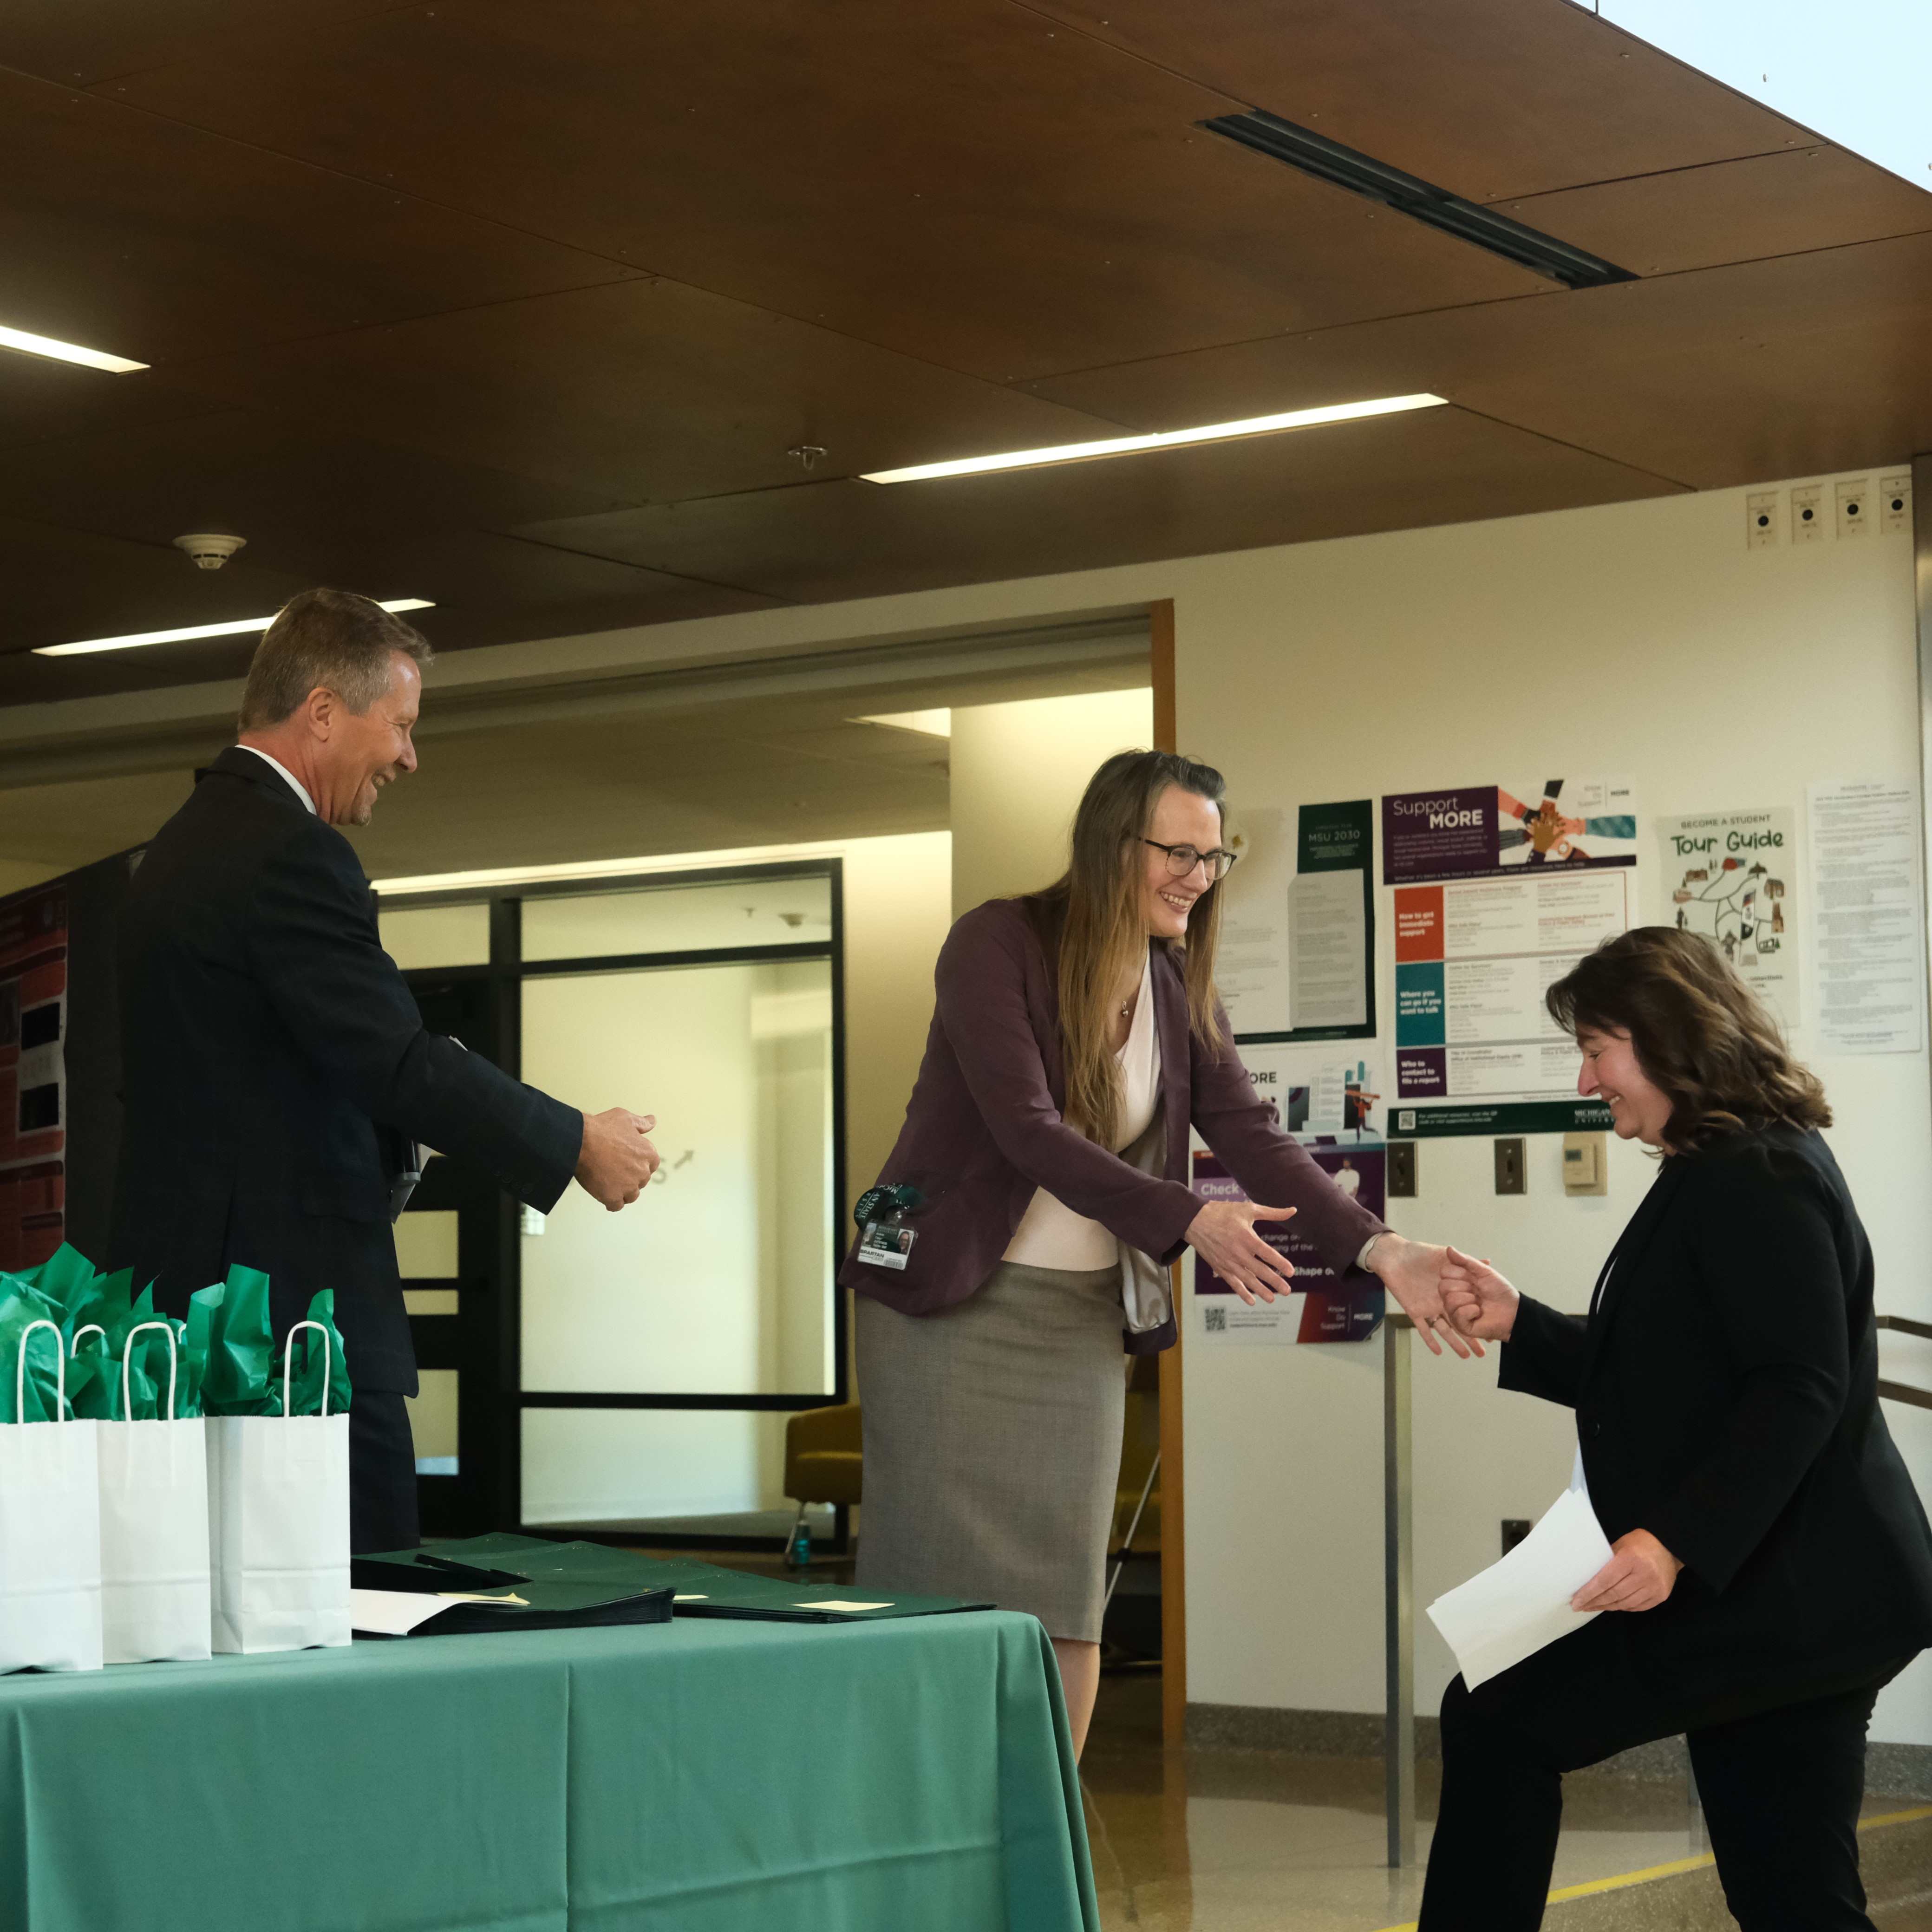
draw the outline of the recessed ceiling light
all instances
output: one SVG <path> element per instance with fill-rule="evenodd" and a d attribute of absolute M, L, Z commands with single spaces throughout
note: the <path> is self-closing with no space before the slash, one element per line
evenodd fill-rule
<path fill-rule="evenodd" d="M 1198 126 L 1494 254 L 1526 269 L 1575 290 L 1637 280 L 1631 272 L 1503 214 L 1492 207 L 1476 204 L 1284 118 L 1258 109 L 1202 122 Z"/>
<path fill-rule="evenodd" d="M 1310 427 L 1444 406 L 1447 399 L 1432 394 L 1424 393 L 1323 406 L 1174 430 L 960 459 L 867 474 L 861 479 L 878 484 L 894 484 L 938 478 L 1081 462 L 1173 447 L 1244 439 Z"/>
<path fill-rule="evenodd" d="M 262 632 L 274 621 L 272 615 L 207 625 L 161 630 L 34 648 L 35 655 L 58 656 L 98 653 L 143 646 Z M 380 608 L 387 612 L 400 613 L 435 608 L 431 600 L 408 598 L 381 602 Z"/>
<path fill-rule="evenodd" d="M 115 373 L 128 373 L 146 369 L 151 365 L 23 331 L 0 326 L 0 347 Z"/>

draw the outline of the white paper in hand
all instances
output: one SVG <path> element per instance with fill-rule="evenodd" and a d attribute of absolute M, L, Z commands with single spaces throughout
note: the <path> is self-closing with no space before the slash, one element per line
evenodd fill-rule
<path fill-rule="evenodd" d="M 1501 1560 L 1430 1605 L 1427 1613 L 1456 1657 L 1467 1687 L 1472 1689 L 1591 1621 L 1600 1612 L 1578 1612 L 1570 1609 L 1570 1597 L 1608 1562 L 1612 1552 L 1586 1493 L 1571 1490 L 1562 1495 L 1526 1538 Z"/>

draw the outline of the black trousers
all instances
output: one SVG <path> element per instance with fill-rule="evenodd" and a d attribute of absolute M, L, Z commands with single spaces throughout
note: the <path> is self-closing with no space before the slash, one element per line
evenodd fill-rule
<path fill-rule="evenodd" d="M 417 1547 L 420 1542 L 414 1448 L 405 1398 L 398 1393 L 356 1390 L 350 1410 L 351 1550 L 356 1555 Z"/>
<path fill-rule="evenodd" d="M 1444 1785 L 1419 1921 L 1420 1932 L 1528 1932 L 1541 1924 L 1562 1822 L 1562 1776 L 1639 1744 L 1684 1732 L 1726 1901 L 1744 1932 L 1873 1932 L 1858 1871 L 1856 1823 L 1863 1795 L 1866 1731 L 1876 1695 L 1891 1669 L 1858 1688 L 1739 1717 L 1718 1706 L 1673 1706 L 1648 1691 L 1630 1670 L 1618 1616 L 1610 1612 L 1470 1693 L 1459 1676 L 1446 1691 L 1442 1711 Z"/>

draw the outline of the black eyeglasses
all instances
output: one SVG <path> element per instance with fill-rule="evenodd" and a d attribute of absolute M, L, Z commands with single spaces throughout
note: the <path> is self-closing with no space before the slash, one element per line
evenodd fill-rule
<path fill-rule="evenodd" d="M 1188 844 L 1166 844 L 1144 838 L 1141 842 L 1166 854 L 1168 873 L 1178 878 L 1192 873 L 1198 866 L 1205 866 L 1210 884 L 1224 878 L 1238 854 L 1220 848 L 1204 853 Z"/>

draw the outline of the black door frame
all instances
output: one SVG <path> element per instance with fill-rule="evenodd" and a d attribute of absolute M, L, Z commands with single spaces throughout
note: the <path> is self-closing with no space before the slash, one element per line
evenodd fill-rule
<path fill-rule="evenodd" d="M 843 861 L 836 857 L 577 878 L 391 896 L 386 908 L 397 911 L 478 903 L 488 906 L 489 958 L 488 964 L 411 970 L 404 976 L 434 1006 L 459 1005 L 478 1036 L 463 1042 L 515 1077 L 522 1077 L 521 989 L 525 980 L 578 974 L 824 958 L 830 962 L 832 1000 L 832 1057 L 834 1211 L 826 1268 L 836 1268 L 839 1208 L 847 1196 Z M 455 1367 L 460 1373 L 458 1474 L 418 1477 L 425 1534 L 462 1534 L 514 1523 L 530 1534 L 690 1546 L 764 1546 L 761 1540 L 598 1532 L 597 1526 L 521 1525 L 521 1421 L 525 1408 L 677 1409 L 794 1412 L 849 1401 L 848 1298 L 833 1288 L 834 1389 L 776 1394 L 526 1390 L 521 1386 L 520 1203 L 452 1160 L 431 1162 L 412 1207 L 455 1207 L 458 1219 L 459 1312 L 410 1318 L 420 1367 Z M 522 905 L 530 899 L 812 876 L 829 880 L 831 936 L 827 942 L 604 956 L 526 962 L 522 955 Z M 847 1511 L 839 1510 L 831 1551 L 847 1546 Z M 450 1284 L 424 1280 L 404 1285 L 424 1289 Z"/>

